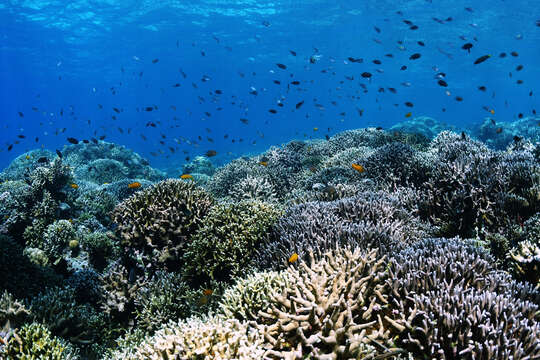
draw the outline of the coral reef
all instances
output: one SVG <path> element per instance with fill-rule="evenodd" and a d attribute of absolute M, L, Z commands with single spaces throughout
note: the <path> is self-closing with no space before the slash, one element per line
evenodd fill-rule
<path fill-rule="evenodd" d="M 148 359 L 168 359 L 172 358 L 193 359 L 202 359 L 206 360 L 215 359 L 225 360 L 230 359 L 258 360 L 263 358 L 264 350 L 261 345 L 263 341 L 261 334 L 255 329 L 237 320 L 224 320 L 214 317 L 208 318 L 194 318 L 170 324 L 163 329 L 157 331 L 154 336 L 148 338 L 135 349 L 125 349 L 114 354 L 113 360 Z"/>
<path fill-rule="evenodd" d="M 77 351 L 68 344 L 56 337 L 52 336 L 49 330 L 41 324 L 35 323 L 24 325 L 24 326 L 13 335 L 8 341 L 4 349 L 0 350 L 0 355 L 5 356 L 6 359 L 32 359 L 69 360 L 74 360 L 79 358 Z"/>
<path fill-rule="evenodd" d="M 259 325 L 260 330 L 271 347 L 266 353 L 266 357 L 279 359 L 312 357 L 321 359 L 334 357 L 338 355 L 343 358 L 360 358 L 372 353 L 373 349 L 365 345 L 385 344 L 382 348 L 393 349 L 392 341 L 381 319 L 388 302 L 384 277 L 385 258 L 378 258 L 376 249 L 365 253 L 358 250 L 340 249 L 326 254 L 325 258 L 317 262 L 312 259 L 311 266 L 307 266 L 305 262 L 301 262 L 297 268 L 291 267 L 287 270 L 290 281 L 286 287 L 270 295 L 272 302 L 268 310 L 259 312 L 259 316 L 263 319 L 265 325 Z"/>
<path fill-rule="evenodd" d="M 430 117 L 424 116 L 419 116 L 406 121 L 398 123 L 390 127 L 388 131 L 397 131 L 405 133 L 420 134 L 424 136 L 429 139 L 433 139 L 441 132 L 447 130 L 455 130 L 454 126 L 447 125 L 436 120 Z"/>
<path fill-rule="evenodd" d="M 160 182 L 151 187 L 131 196 L 115 207 L 112 217 L 117 226 L 116 231 L 121 243 L 128 266 L 139 266 L 145 269 L 167 269 L 172 270 L 181 268 L 181 258 L 190 238 L 202 224 L 203 219 L 213 203 L 212 197 L 203 190 L 190 182 L 172 179 Z"/>
<path fill-rule="evenodd" d="M 233 277 L 244 273 L 252 260 L 256 249 L 268 236 L 270 228 L 281 214 L 280 210 L 272 205 L 260 202 L 244 201 L 243 202 L 218 204 L 211 209 L 204 221 L 204 225 L 196 232 L 186 249 L 184 256 L 184 273 L 198 285 L 209 280 L 228 281 Z"/>

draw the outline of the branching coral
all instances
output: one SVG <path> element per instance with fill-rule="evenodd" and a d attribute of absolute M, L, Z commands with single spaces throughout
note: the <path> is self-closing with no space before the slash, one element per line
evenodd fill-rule
<path fill-rule="evenodd" d="M 280 268 L 293 253 L 297 253 L 300 258 L 306 259 L 305 255 L 311 250 L 318 257 L 328 250 L 341 246 L 359 246 L 363 248 L 375 247 L 380 248 L 383 252 L 399 248 L 405 244 L 428 234 L 430 229 L 401 204 L 397 194 L 392 194 L 385 192 L 370 192 L 366 191 L 354 197 L 327 203 L 315 202 L 298 205 L 288 209 L 283 217 L 279 220 L 274 229 L 274 236 L 261 247 L 257 260 L 260 267 L 265 268 Z"/>
<path fill-rule="evenodd" d="M 234 201 L 251 200 L 265 201 L 274 203 L 278 202 L 277 193 L 272 184 L 264 177 L 257 177 L 249 175 L 248 176 L 233 186 L 228 194 Z"/>
<path fill-rule="evenodd" d="M 19 360 L 28 359 L 69 360 L 79 359 L 78 353 L 69 345 L 63 341 L 51 335 L 50 331 L 43 325 L 35 323 L 25 325 L 12 336 L 7 343 L 6 348 L 0 351 L 0 357 L 5 356 L 6 359 L 15 359 Z"/>
<path fill-rule="evenodd" d="M 187 247 L 184 257 L 184 274 L 198 284 L 203 283 L 208 280 L 230 281 L 231 277 L 239 275 L 245 272 L 247 267 L 253 260 L 255 249 L 269 236 L 270 228 L 281 214 L 280 210 L 273 205 L 260 202 L 244 201 L 245 202 L 217 204 L 213 207 L 206 218 L 205 223 L 197 232 Z"/>
<path fill-rule="evenodd" d="M 30 315 L 30 311 L 25 307 L 25 305 L 17 300 L 6 290 L 0 298 L 0 333 L 9 335 L 9 333 L 20 327 L 27 319 Z"/>
<path fill-rule="evenodd" d="M 32 300 L 30 307 L 33 319 L 38 322 L 45 324 L 51 331 L 54 335 L 62 337 L 73 343 L 82 344 L 89 344 L 101 341 L 103 337 L 102 333 L 105 327 L 106 323 L 104 315 L 98 312 L 91 306 L 87 304 L 78 304 L 75 300 L 75 292 L 73 288 L 67 287 L 62 288 L 57 287 L 48 289 Z"/>
<path fill-rule="evenodd" d="M 259 360 L 263 358 L 264 350 L 262 346 L 263 338 L 257 330 L 237 320 L 225 320 L 215 317 L 201 319 L 195 318 L 170 324 L 166 327 L 156 332 L 154 336 L 148 338 L 135 349 L 124 349 L 114 354 L 112 360 L 132 360 L 142 359 L 163 360 L 175 358 L 182 359 L 223 360 L 233 359 L 254 360 Z"/>
<path fill-rule="evenodd" d="M 393 344 L 389 336 L 389 332 L 381 318 L 388 304 L 384 277 L 385 259 L 378 257 L 376 249 L 365 253 L 357 249 L 353 251 L 344 249 L 338 251 L 327 253 L 325 258 L 317 262 L 312 257 L 312 265 L 308 266 L 305 262 L 300 262 L 298 268 L 291 267 L 287 270 L 290 281 L 282 290 L 271 294 L 272 303 L 268 310 L 258 312 L 262 320 L 259 326 L 271 348 L 267 351 L 266 356 L 270 358 L 289 359 L 311 357 L 315 359 L 361 358 L 373 352 L 373 348 L 367 348 L 366 345 L 380 345 L 380 351 L 392 349 Z"/>
<path fill-rule="evenodd" d="M 112 215 L 114 222 L 118 225 L 116 231 L 120 239 L 129 268 L 137 265 L 145 269 L 178 269 L 181 264 L 180 260 L 184 250 L 190 238 L 202 224 L 203 219 L 213 203 L 212 197 L 200 188 L 189 182 L 171 179 L 160 182 L 149 188 L 131 196 L 116 207 Z"/>
<path fill-rule="evenodd" d="M 280 272 L 270 271 L 268 272 L 257 272 L 249 275 L 245 278 L 238 278 L 235 284 L 224 292 L 220 305 L 220 312 L 227 318 L 235 318 L 242 321 L 254 321 L 260 318 L 258 315 L 259 311 L 268 309 L 271 302 L 270 298 L 271 294 L 276 293 L 287 286 L 288 277 L 287 272 Z"/>

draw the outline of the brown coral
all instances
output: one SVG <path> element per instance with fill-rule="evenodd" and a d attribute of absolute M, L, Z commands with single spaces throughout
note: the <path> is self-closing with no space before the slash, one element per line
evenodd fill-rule
<path fill-rule="evenodd" d="M 158 183 L 151 187 L 133 195 L 118 205 L 113 212 L 113 221 L 118 224 L 117 234 L 120 238 L 126 257 L 132 262 L 129 266 L 136 264 L 147 269 L 152 268 L 174 270 L 180 268 L 180 260 L 185 246 L 191 235 L 201 226 L 203 218 L 213 204 L 213 198 L 203 190 L 192 183 L 180 180 L 169 179 Z"/>

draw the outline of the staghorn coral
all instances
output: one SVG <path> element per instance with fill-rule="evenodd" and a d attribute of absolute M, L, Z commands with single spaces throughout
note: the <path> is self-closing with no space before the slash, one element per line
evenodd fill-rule
<path fill-rule="evenodd" d="M 480 289 L 485 285 L 485 277 L 493 270 L 493 257 L 484 249 L 476 245 L 474 241 L 470 240 L 435 238 L 429 238 L 414 243 L 393 256 L 389 261 L 389 285 L 396 298 L 405 298 L 413 293 L 425 292 L 437 289 L 442 286 L 452 287 L 457 285 L 467 288 L 471 287 Z"/>
<path fill-rule="evenodd" d="M 28 359 L 67 360 L 72 360 L 79 359 L 78 352 L 68 344 L 60 339 L 51 335 L 50 331 L 43 325 L 35 323 L 25 325 L 12 336 L 7 343 L 4 349 L 0 349 L 0 356 L 5 356 L 6 359 L 15 359 L 19 360 Z"/>
<path fill-rule="evenodd" d="M 359 250 L 341 249 L 326 254 L 325 258 L 317 262 L 312 258 L 311 267 L 301 261 L 297 268 L 289 267 L 287 274 L 290 280 L 285 288 L 271 294 L 271 304 L 268 310 L 259 312 L 260 322 L 258 327 L 271 347 L 264 356 L 269 358 L 290 359 L 311 357 L 315 359 L 360 358 L 373 353 L 373 349 L 365 345 L 380 345 L 382 351 L 394 351 L 392 342 L 389 337 L 389 331 L 382 322 L 382 315 L 387 305 L 387 298 L 384 271 L 385 259 L 378 256 L 376 249 L 364 253 Z"/>
<path fill-rule="evenodd" d="M 82 236 L 81 243 L 82 248 L 88 253 L 89 259 L 89 264 L 97 270 L 102 271 L 111 262 L 115 259 L 120 252 L 119 245 L 114 241 L 112 232 L 91 232 Z"/>
<path fill-rule="evenodd" d="M 84 345 L 103 341 L 103 331 L 106 327 L 106 320 L 104 314 L 98 312 L 91 306 L 87 304 L 80 304 L 75 301 L 76 296 L 74 288 L 68 287 L 56 287 L 48 289 L 36 297 L 31 301 L 30 308 L 33 320 L 37 322 L 45 324 L 55 336 L 63 337 L 73 343 Z"/>
<path fill-rule="evenodd" d="M 278 202 L 277 193 L 271 183 L 265 178 L 248 175 L 248 176 L 233 186 L 230 190 L 229 195 L 233 201 L 254 200 L 276 203 Z"/>
<path fill-rule="evenodd" d="M 48 225 L 43 235 L 42 243 L 40 247 L 48 257 L 51 263 L 54 263 L 61 259 L 63 254 L 68 246 L 69 242 L 77 237 L 76 232 L 72 224 L 67 220 L 57 220 L 51 224 Z"/>
<path fill-rule="evenodd" d="M 406 302 L 413 303 L 400 306 L 398 311 L 402 319 L 392 323 L 400 332 L 398 343 L 414 354 L 418 358 L 453 359 L 473 358 L 486 359 L 530 359 L 540 356 L 540 322 L 538 322 L 538 306 L 507 296 L 471 288 L 467 289 L 457 286 L 453 288 L 446 287 L 420 294 L 413 294 Z"/>
<path fill-rule="evenodd" d="M 105 271 L 101 277 L 103 300 L 102 298 L 101 308 L 106 314 L 123 324 L 131 323 L 133 313 L 135 309 L 135 300 L 139 290 L 146 284 L 143 278 L 136 278 L 134 269 L 128 272 L 125 267 L 118 263 L 112 263 Z"/>
<path fill-rule="evenodd" d="M 245 272 L 247 267 L 252 261 L 256 249 L 268 236 L 271 226 L 281 214 L 280 209 L 272 205 L 256 201 L 242 201 L 244 202 L 217 204 L 212 208 L 205 219 L 204 224 L 193 237 L 184 254 L 184 265 L 183 269 L 186 277 L 199 284 L 209 280 L 228 281 L 233 277 Z"/>
<path fill-rule="evenodd" d="M 261 335 L 256 329 L 236 320 L 225 320 L 215 317 L 207 318 L 193 318 L 175 323 L 171 323 L 156 333 L 134 349 L 126 348 L 115 353 L 110 359 L 115 360 L 148 359 L 155 360 L 176 358 L 180 359 L 223 360 L 231 359 L 258 360 L 263 358 L 264 351 L 262 347 L 263 339 Z"/>
<path fill-rule="evenodd" d="M 15 299 L 6 289 L 0 298 L 0 333 L 8 334 L 21 326 L 28 318 L 31 312 L 26 308 L 24 304 Z"/>
<path fill-rule="evenodd" d="M 374 247 L 379 248 L 384 252 L 398 249 L 404 245 L 430 233 L 430 228 L 415 217 L 412 210 L 404 207 L 398 197 L 399 193 L 393 194 L 382 191 L 377 192 L 365 191 L 354 197 L 326 203 L 314 202 L 299 205 L 289 208 L 273 228 L 273 236 L 263 244 L 258 252 L 257 261 L 259 268 L 281 268 L 292 253 L 297 253 L 302 260 L 311 249 L 317 258 L 328 250 L 347 245 L 365 248 Z"/>
<path fill-rule="evenodd" d="M 540 289 L 540 239 L 536 238 L 535 244 L 531 241 L 527 240 L 518 243 L 517 247 L 512 249 L 509 254 L 511 261 L 511 266 L 515 274 L 517 274 L 518 278 L 529 282 L 534 285 L 538 289 Z"/>
<path fill-rule="evenodd" d="M 258 313 L 262 310 L 268 309 L 271 303 L 270 296 L 283 288 L 287 287 L 288 276 L 286 272 L 266 271 L 268 272 L 257 272 L 249 275 L 245 278 L 237 278 L 235 284 L 224 292 L 220 305 L 219 310 L 226 318 L 234 318 L 243 321 L 254 321 L 259 319 Z"/>
<path fill-rule="evenodd" d="M 144 269 L 154 270 L 161 269 L 175 270 L 181 266 L 181 258 L 190 238 L 202 224 L 203 219 L 213 203 L 213 198 L 202 189 L 189 182 L 179 180 L 169 179 L 158 183 L 136 194 L 125 200 L 116 207 L 112 216 L 114 221 L 117 225 L 116 232 L 120 240 L 128 266 L 139 266 Z"/>
<path fill-rule="evenodd" d="M 175 273 L 168 273 L 159 271 L 142 287 L 138 291 L 135 301 L 135 317 L 137 328 L 147 331 L 154 331 L 164 324 L 186 318 L 192 315 L 194 299 L 196 296 L 189 286 L 182 279 L 182 275 Z"/>

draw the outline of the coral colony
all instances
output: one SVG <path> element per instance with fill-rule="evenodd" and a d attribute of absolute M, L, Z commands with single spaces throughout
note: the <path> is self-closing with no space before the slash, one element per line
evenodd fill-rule
<path fill-rule="evenodd" d="M 540 148 L 530 138 L 515 137 L 510 127 L 494 140 L 489 121 L 476 130 L 478 141 L 427 118 L 416 118 L 386 131 L 372 128 L 344 131 L 324 140 L 294 141 L 257 155 L 239 158 L 217 169 L 206 156 L 193 159 L 176 178 L 169 178 L 131 150 L 105 141 L 67 145 L 59 155 L 42 149 L 20 155 L 0 175 L 0 326 L 0 359 L 409 359 L 540 359 Z"/>

